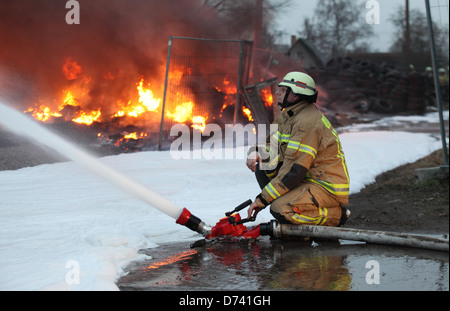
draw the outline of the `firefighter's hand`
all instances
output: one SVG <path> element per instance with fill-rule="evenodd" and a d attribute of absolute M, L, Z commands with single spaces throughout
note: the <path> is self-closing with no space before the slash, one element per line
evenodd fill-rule
<path fill-rule="evenodd" d="M 254 201 L 250 206 L 248 210 L 248 218 L 252 217 L 252 214 L 256 219 L 256 215 L 264 208 L 259 207 Z"/>
<path fill-rule="evenodd" d="M 251 152 L 248 156 L 246 162 L 247 167 L 253 172 L 257 171 L 256 170 L 256 163 L 259 163 L 261 160 L 261 158 L 258 152 L 254 151 L 255 152 Z"/>

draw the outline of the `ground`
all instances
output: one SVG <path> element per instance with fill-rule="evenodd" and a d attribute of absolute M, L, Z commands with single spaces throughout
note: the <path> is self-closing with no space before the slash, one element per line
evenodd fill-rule
<path fill-rule="evenodd" d="M 406 164 L 378 176 L 373 184 L 366 187 L 360 192 L 350 196 L 349 207 L 352 213 L 345 227 L 402 232 L 433 233 L 449 233 L 449 178 L 435 179 L 421 183 L 417 182 L 415 169 L 437 167 L 443 164 L 442 149 L 413 163 Z"/>

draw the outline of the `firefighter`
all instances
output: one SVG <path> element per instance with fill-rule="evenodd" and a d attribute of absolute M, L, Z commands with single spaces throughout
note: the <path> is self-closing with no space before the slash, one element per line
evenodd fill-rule
<path fill-rule="evenodd" d="M 449 96 L 449 79 L 446 71 L 444 68 L 440 68 L 438 72 L 439 74 L 439 81 L 441 92 L 442 99 L 444 102 L 448 102 Z"/>
<path fill-rule="evenodd" d="M 438 72 L 439 74 L 439 82 L 441 85 L 445 85 L 449 83 L 449 81 L 446 70 L 444 68 L 440 68 Z"/>
<path fill-rule="evenodd" d="M 342 226 L 351 213 L 345 206 L 348 204 L 349 188 L 349 175 L 342 146 L 337 133 L 325 116 L 320 112 L 314 104 L 318 95 L 314 80 L 307 74 L 300 72 L 289 72 L 279 84 L 275 97 L 282 109 L 281 115 L 273 123 L 278 129 L 266 137 L 266 146 L 257 146 L 249 148 L 246 164 L 255 174 L 259 185 L 262 190 L 248 209 L 248 217 L 254 216 L 270 204 L 270 213 L 281 223 L 332 226 Z"/>

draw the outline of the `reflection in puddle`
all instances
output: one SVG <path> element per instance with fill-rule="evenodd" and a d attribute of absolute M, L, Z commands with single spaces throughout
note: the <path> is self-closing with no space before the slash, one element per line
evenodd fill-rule
<path fill-rule="evenodd" d="M 155 290 L 160 289 L 183 290 L 324 290 L 328 291 L 393 290 L 411 290 L 444 291 L 449 290 L 449 276 L 448 253 L 406 248 L 332 242 L 315 243 L 294 241 L 272 241 L 267 238 L 251 243 L 216 243 L 188 250 L 185 245 L 168 245 L 144 251 L 155 258 L 149 262 L 136 263 L 129 267 L 129 273 L 121 278 L 117 284 L 121 290 Z"/>

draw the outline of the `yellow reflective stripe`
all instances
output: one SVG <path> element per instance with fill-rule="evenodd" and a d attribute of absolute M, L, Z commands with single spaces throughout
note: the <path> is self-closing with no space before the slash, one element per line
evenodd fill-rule
<path fill-rule="evenodd" d="M 308 153 L 309 154 L 314 158 L 316 157 L 317 153 L 316 149 L 308 145 L 302 144 L 299 142 L 293 141 L 289 141 L 287 148 L 295 150 L 299 150 L 302 152 Z"/>
<path fill-rule="evenodd" d="M 299 223 L 304 224 L 321 225 L 325 223 L 327 219 L 328 218 L 320 216 L 318 217 L 312 217 L 296 213 L 294 213 L 294 214 L 292 217 L 295 221 Z"/>
<path fill-rule="evenodd" d="M 280 159 L 280 157 L 278 154 L 276 157 L 269 162 L 269 166 L 275 166 L 275 168 L 278 164 Z"/>
<path fill-rule="evenodd" d="M 290 134 L 282 134 L 278 131 L 271 136 L 276 139 L 279 142 L 289 142 L 289 140 L 292 135 Z"/>
<path fill-rule="evenodd" d="M 327 128 L 329 129 L 331 128 L 331 124 L 327 118 L 323 115 L 322 116 L 322 121 Z"/>
<path fill-rule="evenodd" d="M 332 128 L 331 124 L 328 119 L 324 116 L 322 114 L 322 121 L 326 127 L 332 131 L 332 133 L 335 137 L 336 143 L 337 141 L 338 154 L 338 158 L 341 158 L 342 162 L 342 164 L 347 180 L 348 181 L 349 181 L 349 177 L 347 163 L 346 165 L 345 157 L 342 151 L 342 147 L 337 131 L 333 128 Z M 348 195 L 348 191 L 347 189 L 347 193 Z M 342 193 L 345 194 L 345 193 L 346 192 Z"/>
<path fill-rule="evenodd" d="M 281 141 L 284 142 L 289 142 L 289 138 L 290 139 L 292 135 L 290 134 L 281 134 Z"/>
<path fill-rule="evenodd" d="M 265 189 L 273 199 L 276 199 L 281 196 L 277 190 L 275 189 L 271 183 L 268 183 L 265 188 Z"/>
<path fill-rule="evenodd" d="M 270 160 L 267 164 L 264 164 L 264 169 L 266 172 L 266 174 L 268 177 L 270 173 L 271 175 L 271 171 L 277 170 L 276 169 L 279 163 L 280 157 L 279 155 L 274 158 L 275 159 Z M 267 172 L 268 171 L 270 172 Z"/>
<path fill-rule="evenodd" d="M 289 141 L 287 147 L 287 148 L 297 150 L 299 149 L 301 144 L 299 142 L 293 141 Z"/>
<path fill-rule="evenodd" d="M 321 225 L 325 223 L 327 219 L 326 217 L 321 217 L 321 219 L 315 224 L 317 225 Z"/>
<path fill-rule="evenodd" d="M 322 186 L 326 189 L 331 193 L 337 195 L 349 195 L 349 184 L 334 184 L 327 182 L 319 180 L 315 180 L 307 177 L 307 179 L 313 182 Z"/>
<path fill-rule="evenodd" d="M 307 145 L 301 144 L 299 150 L 306 153 L 310 154 L 313 158 L 315 158 L 317 154 L 317 151 L 312 147 Z"/>
<path fill-rule="evenodd" d="M 274 177 L 278 172 L 275 170 L 273 172 L 269 173 L 266 172 L 266 176 L 270 178 Z"/>
<path fill-rule="evenodd" d="M 281 139 L 281 133 L 278 131 L 271 136 L 276 139 L 278 141 L 282 140 Z"/>
<path fill-rule="evenodd" d="M 293 218 L 295 220 L 300 223 L 309 224 L 315 223 L 316 219 L 315 217 L 311 217 L 296 213 L 294 213 Z"/>

